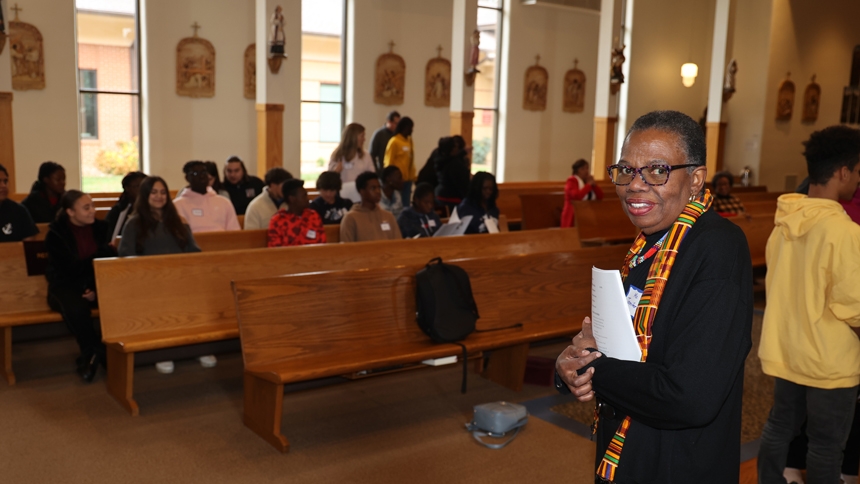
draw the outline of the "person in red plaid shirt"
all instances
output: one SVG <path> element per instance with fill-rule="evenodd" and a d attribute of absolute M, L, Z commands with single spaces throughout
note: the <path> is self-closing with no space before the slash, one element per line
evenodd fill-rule
<path fill-rule="evenodd" d="M 277 247 L 326 243 L 326 237 L 322 221 L 316 211 L 310 209 L 306 191 L 303 186 L 303 180 L 297 179 L 284 181 L 281 192 L 288 202 L 288 208 L 279 210 L 270 220 L 268 232 L 268 247 Z"/>

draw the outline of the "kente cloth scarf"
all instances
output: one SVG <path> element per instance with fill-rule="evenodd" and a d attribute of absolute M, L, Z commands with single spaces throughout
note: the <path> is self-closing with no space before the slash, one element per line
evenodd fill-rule
<path fill-rule="evenodd" d="M 702 196 L 690 201 L 669 230 L 661 247 L 651 264 L 641 299 L 636 309 L 633 321 L 638 343 L 642 353 L 641 362 L 646 361 L 651 340 L 653 323 L 669 276 L 676 259 L 680 245 L 701 214 L 708 210 L 713 202 L 713 197 L 707 189 Z M 599 477 L 610 482 L 614 482 L 615 473 L 617 469 L 628 430 L 632 421 L 628 415 L 621 424 L 612 439 L 596 472 Z M 645 246 L 646 240 L 644 233 L 640 233 L 629 250 L 621 270 L 621 276 L 624 281 L 629 274 L 631 262 Z"/>

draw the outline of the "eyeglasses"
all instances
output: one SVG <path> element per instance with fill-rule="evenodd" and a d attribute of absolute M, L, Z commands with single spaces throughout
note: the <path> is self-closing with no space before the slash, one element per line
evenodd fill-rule
<path fill-rule="evenodd" d="M 682 168 L 697 167 L 701 165 L 693 164 L 670 165 L 660 164 L 652 164 L 638 169 L 628 165 L 617 164 L 607 167 L 607 169 L 611 182 L 619 186 L 624 186 L 629 185 L 633 180 L 637 173 L 645 183 L 651 186 L 659 186 L 664 185 L 668 182 L 670 173 L 676 169 Z"/>

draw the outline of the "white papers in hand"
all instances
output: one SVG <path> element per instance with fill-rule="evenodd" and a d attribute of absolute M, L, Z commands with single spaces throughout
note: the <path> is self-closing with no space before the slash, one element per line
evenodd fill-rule
<path fill-rule="evenodd" d="M 433 235 L 433 237 L 458 236 L 463 236 L 474 216 L 468 215 L 463 217 L 460 221 L 453 223 L 449 221 L 448 223 L 442 225 Z"/>
<path fill-rule="evenodd" d="M 615 270 L 603 270 L 593 267 L 592 272 L 592 316 L 593 334 L 597 343 L 597 349 L 602 353 L 613 358 L 629 361 L 641 361 L 641 351 L 638 344 L 624 293 L 619 271 Z"/>
<path fill-rule="evenodd" d="M 457 208 L 455 207 L 449 217 L 448 223 L 451 224 L 455 224 L 461 221 L 457 211 Z"/>
<path fill-rule="evenodd" d="M 488 233 L 494 234 L 499 233 L 498 224 L 497 226 L 496 219 L 488 215 L 484 215 L 483 220 L 487 229 Z"/>

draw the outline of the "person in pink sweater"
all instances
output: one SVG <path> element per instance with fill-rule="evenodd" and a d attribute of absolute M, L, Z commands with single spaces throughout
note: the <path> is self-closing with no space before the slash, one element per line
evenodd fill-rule
<path fill-rule="evenodd" d="M 205 232 L 241 230 L 234 207 L 229 199 L 220 196 L 208 186 L 208 173 L 203 161 L 190 161 L 182 168 L 190 188 L 185 190 L 173 201 L 178 212 L 188 223 L 193 233 Z"/>

